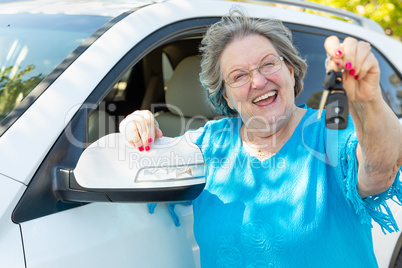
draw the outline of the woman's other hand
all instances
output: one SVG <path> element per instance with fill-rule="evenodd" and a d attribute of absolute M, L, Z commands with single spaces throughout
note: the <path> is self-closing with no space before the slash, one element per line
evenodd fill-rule
<path fill-rule="evenodd" d="M 139 151 L 150 151 L 150 145 L 155 139 L 163 136 L 162 132 L 159 128 L 159 126 L 153 115 L 150 111 L 146 110 L 138 110 L 127 116 L 119 125 L 119 130 L 126 138 L 129 143 L 134 147 L 138 148 Z"/>
<path fill-rule="evenodd" d="M 371 50 L 371 45 L 368 43 L 363 41 L 359 41 L 354 38 L 348 37 L 341 43 L 337 36 L 329 36 L 326 40 L 324 45 L 328 56 L 331 56 L 329 68 L 337 71 L 344 70 L 343 77 L 343 85 L 347 93 L 348 98 L 350 102 L 359 101 L 377 101 L 382 100 L 382 97 L 379 83 L 380 79 L 380 70 L 378 62 Z"/>

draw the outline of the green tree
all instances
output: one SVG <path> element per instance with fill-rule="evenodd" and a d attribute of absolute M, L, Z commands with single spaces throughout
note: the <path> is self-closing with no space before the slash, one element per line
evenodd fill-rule
<path fill-rule="evenodd" d="M 402 41 L 402 7 L 401 0 L 308 0 L 310 1 L 346 10 L 362 15 L 375 21 L 380 24 L 388 35 L 391 35 Z"/>
<path fill-rule="evenodd" d="M 30 93 L 40 82 L 45 76 L 41 74 L 24 79 L 26 77 L 25 75 L 31 72 L 35 69 L 35 65 L 27 65 L 23 70 L 19 71 L 19 66 L 17 71 L 14 75 L 10 76 L 15 66 L 6 67 L 2 72 L 0 69 L 0 122 Z"/>

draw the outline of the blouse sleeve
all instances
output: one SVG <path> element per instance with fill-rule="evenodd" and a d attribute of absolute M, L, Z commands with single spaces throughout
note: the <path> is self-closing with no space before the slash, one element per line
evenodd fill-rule
<path fill-rule="evenodd" d="M 362 199 L 357 190 L 357 172 L 358 164 L 356 156 L 356 150 L 358 141 L 355 132 L 349 136 L 349 137 L 343 150 L 341 162 L 343 170 L 345 190 L 346 197 L 351 203 L 357 214 L 361 215 L 361 221 L 370 225 L 372 219 L 381 226 L 383 233 L 390 232 L 399 231 L 397 224 L 387 203 L 387 200 L 392 200 L 400 205 L 402 202 L 402 188 L 400 178 L 401 178 L 402 168 L 400 168 L 391 187 L 384 192 L 377 195 L 367 197 Z"/>

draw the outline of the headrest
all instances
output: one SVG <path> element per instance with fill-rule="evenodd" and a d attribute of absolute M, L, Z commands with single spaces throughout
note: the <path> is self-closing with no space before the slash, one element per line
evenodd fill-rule
<path fill-rule="evenodd" d="M 197 56 L 191 56 L 182 60 L 175 69 L 171 78 L 167 85 L 166 96 L 166 101 L 169 105 L 168 108 L 170 112 L 179 116 L 183 114 L 185 117 L 203 116 L 209 119 L 219 116 L 207 98 L 206 91 L 202 86 L 199 80 L 200 66 L 201 57 Z"/>

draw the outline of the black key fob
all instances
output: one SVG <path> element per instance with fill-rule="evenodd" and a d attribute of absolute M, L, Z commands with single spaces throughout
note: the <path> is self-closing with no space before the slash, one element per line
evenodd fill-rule
<path fill-rule="evenodd" d="M 326 107 L 325 123 L 327 128 L 332 129 L 345 129 L 348 124 L 348 100 L 345 92 L 336 92 L 334 93 L 330 93 L 328 96 Z"/>
<path fill-rule="evenodd" d="M 332 129 L 345 129 L 348 124 L 348 116 L 349 110 L 347 97 L 346 92 L 343 87 L 342 79 L 342 72 L 336 72 L 331 70 L 328 71 L 324 80 L 323 85 L 324 89 L 329 91 L 328 97 L 327 97 L 325 109 L 326 109 L 326 114 L 325 123 L 327 128 Z"/>

